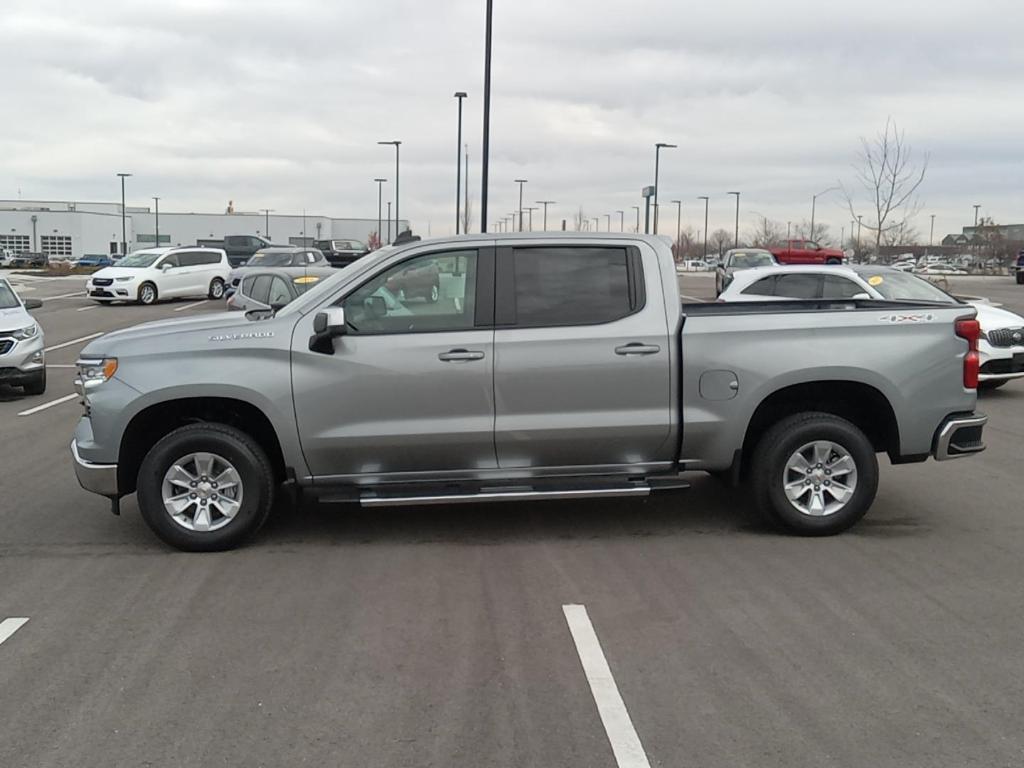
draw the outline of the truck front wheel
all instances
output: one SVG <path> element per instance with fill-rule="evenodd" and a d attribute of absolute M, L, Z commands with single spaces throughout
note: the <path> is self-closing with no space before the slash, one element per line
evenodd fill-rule
<path fill-rule="evenodd" d="M 782 420 L 769 429 L 758 443 L 752 458 L 751 477 L 755 500 L 763 516 L 777 523 L 792 533 L 811 536 L 832 535 L 848 529 L 863 517 L 875 498 L 878 482 L 878 466 L 874 447 L 861 430 L 847 420 L 830 414 L 814 412 L 791 416 Z"/>
<path fill-rule="evenodd" d="M 203 423 L 178 428 L 161 439 L 147 454 L 141 465 L 137 480 L 138 502 L 144 520 L 159 538 L 172 546 L 185 551 L 215 551 L 233 548 L 257 531 L 267 518 L 274 496 L 274 473 L 268 458 L 258 443 L 242 431 L 223 424 Z"/>

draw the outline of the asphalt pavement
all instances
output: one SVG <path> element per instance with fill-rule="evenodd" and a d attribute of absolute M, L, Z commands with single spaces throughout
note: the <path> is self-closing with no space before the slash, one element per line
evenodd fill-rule
<path fill-rule="evenodd" d="M 67 448 L 80 408 L 74 399 L 49 405 L 72 392 L 70 366 L 90 335 L 144 321 L 220 309 L 213 301 L 96 308 L 78 295 L 82 280 L 25 281 L 20 290 L 46 302 L 36 314 L 46 333 L 50 382 L 46 395 L 28 398 L 0 389 L 0 766 L 597 766 L 986 766 L 1024 765 L 1024 587 L 1020 453 L 1024 438 L 1024 381 L 983 396 L 979 408 L 990 415 L 986 452 L 973 460 L 891 467 L 884 463 L 878 499 L 867 518 L 848 534 L 826 539 L 797 539 L 749 527 L 740 513 L 745 496 L 697 474 L 689 491 L 657 494 L 649 499 L 365 510 L 340 505 L 278 510 L 250 546 L 224 554 L 185 554 L 170 550 L 149 534 L 131 497 L 116 518 L 103 500 L 77 488 Z M 952 287 L 1024 312 L 1024 290 L 1005 277 L 956 280 Z M 587 644 L 566 619 L 579 604 L 599 645 Z M 706 299 L 711 283 L 707 275 L 683 275 L 683 293 Z M 631 731 L 642 752 L 626 752 Z"/>

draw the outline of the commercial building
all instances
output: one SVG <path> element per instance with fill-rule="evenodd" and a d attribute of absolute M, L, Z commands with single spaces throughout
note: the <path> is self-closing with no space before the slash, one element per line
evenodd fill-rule
<path fill-rule="evenodd" d="M 120 202 L 0 200 L 0 248 L 15 252 L 41 252 L 49 255 L 77 258 L 87 254 L 111 254 L 120 252 L 122 235 L 122 213 Z M 250 234 L 262 235 L 279 244 L 300 244 L 320 239 L 355 239 L 366 243 L 377 228 L 377 219 L 341 218 L 319 215 L 286 214 L 253 212 L 207 213 L 187 213 L 159 210 L 159 245 L 195 245 L 199 240 L 220 239 L 227 235 Z M 125 209 L 125 227 L 128 252 L 156 244 L 157 217 L 154 208 L 127 205 Z M 387 242 L 388 226 L 384 221 L 382 241 Z M 408 221 L 401 220 L 399 231 L 408 228 Z M 396 235 L 392 222 L 392 238 Z"/>

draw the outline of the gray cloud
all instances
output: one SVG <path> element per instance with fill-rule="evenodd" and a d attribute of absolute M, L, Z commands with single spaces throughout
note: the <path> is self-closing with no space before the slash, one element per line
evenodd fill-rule
<path fill-rule="evenodd" d="M 663 156 L 662 198 L 684 200 L 684 217 L 696 227 L 700 194 L 712 194 L 712 227 L 732 223 L 731 189 L 741 188 L 747 225 L 756 211 L 784 221 L 807 217 L 811 195 L 847 177 L 859 136 L 873 134 L 891 114 L 933 163 L 921 197 L 943 233 L 969 222 L 974 201 L 1001 222 L 1024 218 L 1019 136 L 1024 110 L 1019 98 L 1024 52 L 1017 39 L 1024 8 L 1006 0 L 916 3 L 869 0 L 854 3 L 726 1 L 699 6 L 659 0 L 549 2 L 496 0 L 491 186 L 492 220 L 512 210 L 518 200 L 512 178 L 529 177 L 527 197 L 559 200 L 554 216 L 568 218 L 581 205 L 591 217 L 636 205 L 640 187 L 651 182 L 655 140 L 681 145 Z M 376 140 L 402 139 L 402 209 L 420 230 L 447 233 L 453 217 L 455 90 L 469 91 L 465 129 L 471 149 L 471 188 L 478 199 L 483 0 L 420 2 L 169 0 L 161 4 L 7 0 L 0 25 L 7 116 L 0 134 L 0 196 L 109 199 L 118 193 L 114 171 L 131 170 L 130 196 L 141 203 L 159 193 L 167 209 L 218 210 L 231 198 L 240 207 L 370 216 L 376 211 L 373 177 L 393 175 L 392 154 Z M 819 201 L 819 218 L 841 227 L 849 218 L 837 195 Z"/>

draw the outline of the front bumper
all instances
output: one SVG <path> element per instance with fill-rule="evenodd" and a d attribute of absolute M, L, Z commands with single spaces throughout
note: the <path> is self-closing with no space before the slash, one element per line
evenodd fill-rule
<path fill-rule="evenodd" d="M 80 485 L 85 490 L 111 498 L 118 498 L 120 495 L 118 491 L 118 464 L 100 464 L 87 461 L 80 457 L 76 440 L 72 440 L 70 448 L 74 461 L 75 474 Z"/>
<path fill-rule="evenodd" d="M 36 376 L 45 366 L 44 335 L 40 332 L 28 340 L 15 340 L 9 336 L 4 336 L 0 345 L 0 350 L 9 347 L 6 352 L 0 355 L 0 382 L 16 385 L 20 382 L 28 381 Z"/>
<path fill-rule="evenodd" d="M 979 344 L 979 349 L 981 360 L 979 381 L 997 381 L 1024 378 L 1024 346 L 1004 347 L 996 347 L 983 340 Z"/>
<path fill-rule="evenodd" d="M 983 428 L 987 422 L 987 416 L 980 414 L 968 414 L 947 417 L 936 433 L 932 452 L 935 459 L 939 461 L 961 458 L 983 451 L 986 447 L 982 439 Z"/>

